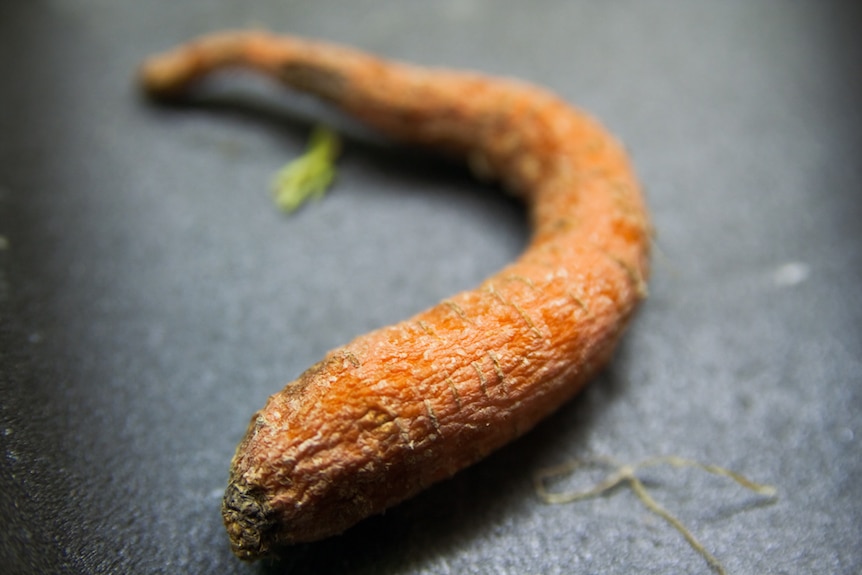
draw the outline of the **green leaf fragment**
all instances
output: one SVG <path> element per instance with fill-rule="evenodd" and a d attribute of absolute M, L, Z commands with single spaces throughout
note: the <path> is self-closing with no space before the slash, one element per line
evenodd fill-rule
<path fill-rule="evenodd" d="M 303 155 L 289 163 L 278 172 L 274 178 L 272 186 L 274 200 L 279 209 L 291 214 L 309 200 L 321 198 L 330 187 L 336 176 L 335 161 L 341 148 L 339 136 L 328 127 L 320 126 L 313 131 L 306 151 Z"/>

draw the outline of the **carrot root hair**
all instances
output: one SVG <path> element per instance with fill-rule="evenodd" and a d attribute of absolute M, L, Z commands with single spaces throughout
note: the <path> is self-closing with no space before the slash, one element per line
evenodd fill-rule
<path fill-rule="evenodd" d="M 598 456 L 570 461 L 558 466 L 541 469 L 534 475 L 534 483 L 537 494 L 545 503 L 559 505 L 602 496 L 626 483 L 640 501 L 649 511 L 665 520 L 668 524 L 681 534 L 687 542 L 708 564 L 718 575 L 726 575 L 726 571 L 721 562 L 697 539 L 689 528 L 677 517 L 655 500 L 637 475 L 639 470 L 660 465 L 670 465 L 677 468 L 692 467 L 716 475 L 728 478 L 745 488 L 765 498 L 770 502 L 777 500 L 777 490 L 774 486 L 757 483 L 734 471 L 712 464 L 706 464 L 693 460 L 671 455 L 652 457 L 634 464 L 620 464 L 610 458 Z M 612 469 L 611 473 L 597 483 L 583 490 L 561 491 L 551 491 L 547 485 L 549 480 L 572 473 L 580 469 L 599 466 Z"/>

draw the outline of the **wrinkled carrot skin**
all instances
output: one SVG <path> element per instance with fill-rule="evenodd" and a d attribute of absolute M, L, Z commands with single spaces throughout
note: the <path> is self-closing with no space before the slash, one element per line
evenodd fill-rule
<path fill-rule="evenodd" d="M 254 417 L 233 459 L 222 512 L 235 554 L 247 560 L 275 554 L 286 545 L 332 536 L 470 465 L 525 432 L 575 394 L 609 358 L 639 300 L 645 297 L 651 230 L 644 201 L 624 150 L 597 122 L 543 90 L 517 81 L 389 62 L 347 48 L 259 32 L 229 32 L 204 37 L 146 62 L 140 71 L 144 88 L 156 97 L 171 97 L 199 78 L 221 67 L 248 66 L 293 87 L 316 95 L 397 140 L 458 153 L 479 173 L 499 179 L 503 186 L 524 199 L 530 210 L 534 236 L 522 256 L 474 289 L 459 294 L 403 322 L 371 332 L 334 351 L 274 395 Z"/>

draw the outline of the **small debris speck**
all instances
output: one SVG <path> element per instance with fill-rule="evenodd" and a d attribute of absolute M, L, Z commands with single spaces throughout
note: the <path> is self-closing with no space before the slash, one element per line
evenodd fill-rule
<path fill-rule="evenodd" d="M 775 284 L 781 287 L 787 287 L 796 285 L 805 281 L 810 274 L 810 269 L 808 265 L 802 262 L 789 262 L 778 267 L 774 272 L 773 277 Z"/>

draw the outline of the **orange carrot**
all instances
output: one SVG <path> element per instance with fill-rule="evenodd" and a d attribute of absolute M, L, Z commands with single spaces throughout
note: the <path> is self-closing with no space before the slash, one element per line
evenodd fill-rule
<path fill-rule="evenodd" d="M 395 139 L 459 154 L 481 175 L 494 177 L 528 204 L 533 230 L 531 242 L 521 257 L 471 291 L 463 292 L 401 323 L 374 331 L 334 350 L 275 395 L 254 416 L 232 462 L 222 513 L 236 555 L 247 560 L 274 554 L 288 544 L 316 540 L 339 533 L 369 515 L 376 514 L 469 465 L 522 434 L 578 392 L 610 356 L 646 287 L 651 229 L 639 186 L 623 148 L 595 121 L 544 90 L 517 81 L 455 71 L 426 69 L 384 60 L 344 47 L 258 32 L 229 32 L 207 36 L 147 61 L 140 72 L 144 88 L 154 96 L 167 97 L 181 92 L 189 83 L 217 69 L 235 66 L 251 67 L 294 88 L 314 94 Z"/>

